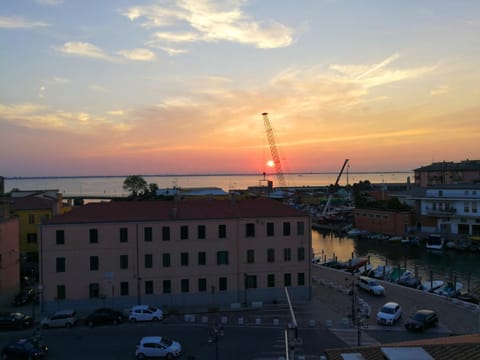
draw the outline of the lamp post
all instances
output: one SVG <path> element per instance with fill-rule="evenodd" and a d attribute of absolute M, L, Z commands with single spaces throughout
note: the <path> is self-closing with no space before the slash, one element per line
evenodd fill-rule
<path fill-rule="evenodd" d="M 218 347 L 218 343 L 220 339 L 224 336 L 224 330 L 223 325 L 222 325 L 217 322 L 215 322 L 213 326 L 209 331 L 209 335 L 208 340 L 209 343 L 215 343 L 215 360 L 219 360 Z"/>

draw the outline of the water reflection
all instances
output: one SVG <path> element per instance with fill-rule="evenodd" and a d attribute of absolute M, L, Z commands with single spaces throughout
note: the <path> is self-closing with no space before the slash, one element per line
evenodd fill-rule
<path fill-rule="evenodd" d="M 466 252 L 459 252 L 452 250 L 446 250 L 439 252 L 428 251 L 422 247 L 413 247 L 399 242 L 391 243 L 387 241 L 367 239 L 355 239 L 347 237 L 341 237 L 332 233 L 323 233 L 312 230 L 312 247 L 315 256 L 323 256 L 330 259 L 336 256 L 339 261 L 345 261 L 352 257 L 369 257 L 373 266 L 384 264 L 405 268 L 413 272 L 417 272 L 422 279 L 429 280 L 431 276 L 435 279 L 447 281 L 457 281 L 462 282 L 464 286 L 463 291 L 470 291 L 480 296 L 480 268 L 479 263 L 480 253 Z"/>

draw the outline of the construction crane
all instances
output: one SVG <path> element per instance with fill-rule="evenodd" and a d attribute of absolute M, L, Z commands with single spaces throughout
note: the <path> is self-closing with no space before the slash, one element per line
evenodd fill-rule
<path fill-rule="evenodd" d="M 324 208 L 323 209 L 322 215 L 324 216 L 326 215 L 332 199 L 333 195 L 333 191 L 331 191 L 328 198 Z M 336 188 L 338 184 L 342 174 L 349 160 L 350 159 L 345 159 L 345 160 L 341 169 L 337 177 L 336 181 L 334 185 L 334 188 Z"/>
<path fill-rule="evenodd" d="M 283 173 L 279 156 L 277 149 L 273 131 L 268 117 L 268 113 L 264 112 L 266 113 L 262 113 L 263 118 L 266 131 L 267 138 L 269 143 L 272 159 L 274 163 L 275 168 L 279 186 L 282 187 L 286 187 L 286 182 Z"/>

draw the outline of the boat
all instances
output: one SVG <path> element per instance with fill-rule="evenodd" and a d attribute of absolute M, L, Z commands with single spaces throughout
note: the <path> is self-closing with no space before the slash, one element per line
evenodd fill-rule
<path fill-rule="evenodd" d="M 435 294 L 442 295 L 450 297 L 455 297 L 460 293 L 463 288 L 463 284 L 460 282 L 455 282 L 455 286 L 450 282 L 445 286 L 441 287 L 433 291 Z"/>
<path fill-rule="evenodd" d="M 392 282 L 398 282 L 401 277 L 406 271 L 405 269 L 398 267 L 396 267 L 392 269 L 388 276 L 388 280 Z"/>
<path fill-rule="evenodd" d="M 440 235 L 436 234 L 430 234 L 426 241 L 425 246 L 427 250 L 442 250 L 444 246 L 444 240 Z"/>
<path fill-rule="evenodd" d="M 422 281 L 421 282 L 420 289 L 425 291 L 428 292 L 432 292 L 438 289 L 444 285 L 444 281 L 442 280 L 434 280 L 426 281 L 428 280 L 424 280 Z"/>
<path fill-rule="evenodd" d="M 469 293 L 461 293 L 456 296 L 456 298 L 459 300 L 466 302 L 475 304 L 479 304 L 480 303 L 480 299 L 477 297 Z"/>
<path fill-rule="evenodd" d="M 368 264 L 369 259 L 367 258 L 353 258 L 346 261 L 343 264 L 344 269 L 349 272 L 357 272 L 358 269 Z"/>
<path fill-rule="evenodd" d="M 392 236 L 388 238 L 388 242 L 391 243 L 401 243 L 403 239 L 403 237 L 399 236 Z"/>
<path fill-rule="evenodd" d="M 351 237 L 357 237 L 368 236 L 369 234 L 369 232 L 365 230 L 362 230 L 357 228 L 353 228 L 348 231 L 347 230 L 347 235 Z"/>
<path fill-rule="evenodd" d="M 371 274 L 372 277 L 379 279 L 384 279 L 389 276 L 392 270 L 392 267 L 388 265 L 378 265 L 373 271 Z"/>
<path fill-rule="evenodd" d="M 414 288 L 418 288 L 420 284 L 420 282 L 419 278 L 415 277 L 415 276 L 411 271 L 407 270 L 400 276 L 400 277 L 397 282 L 398 284 L 409 287 Z"/>

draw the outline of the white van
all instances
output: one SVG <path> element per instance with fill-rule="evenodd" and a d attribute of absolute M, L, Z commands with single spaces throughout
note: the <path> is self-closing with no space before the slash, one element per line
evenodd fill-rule
<path fill-rule="evenodd" d="M 364 276 L 360 276 L 359 279 L 358 284 L 359 288 L 360 288 L 368 292 L 373 295 L 384 295 L 385 291 L 384 287 L 380 285 L 376 279 L 371 278 Z"/>

